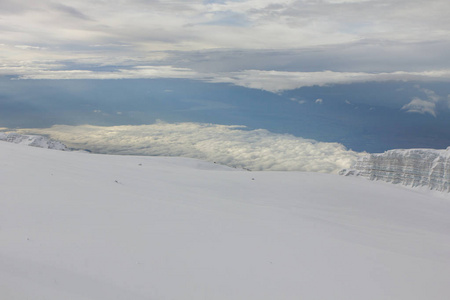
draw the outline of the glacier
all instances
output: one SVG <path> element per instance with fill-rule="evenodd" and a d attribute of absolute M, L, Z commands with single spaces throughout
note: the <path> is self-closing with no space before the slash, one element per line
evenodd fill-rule
<path fill-rule="evenodd" d="M 134 299 L 264 300 L 331 299 L 335 300 L 364 299 L 448 300 L 450 295 L 450 218 L 450 194 L 407 188 L 356 177 L 304 172 L 249 172 L 189 158 L 90 154 L 74 151 L 53 151 L 14 143 L 0 142 L 0 205 L 0 298 L 10 300 L 41 299 L 55 300 Z"/>
<path fill-rule="evenodd" d="M 373 180 L 377 180 L 414 187 L 426 187 L 432 190 L 450 192 L 450 146 L 446 149 L 441 150 L 431 149 L 396 149 L 377 154 L 370 154 L 360 157 L 356 162 L 353 167 L 340 171 L 339 175 L 352 176 L 361 176 Z"/>
<path fill-rule="evenodd" d="M 65 151 L 69 150 L 66 145 L 58 141 L 53 140 L 47 137 L 38 135 L 24 135 L 13 132 L 0 132 L 0 141 L 4 141 L 13 143 L 18 144 L 24 144 L 30 146 L 41 148 L 57 150 Z"/>

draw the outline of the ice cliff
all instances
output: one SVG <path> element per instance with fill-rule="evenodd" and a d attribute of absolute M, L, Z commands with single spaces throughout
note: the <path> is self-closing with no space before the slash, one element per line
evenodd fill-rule
<path fill-rule="evenodd" d="M 340 172 L 341 175 L 350 176 L 348 175 L 361 176 L 373 180 L 379 180 L 394 183 L 398 183 L 413 187 L 424 186 L 434 190 L 450 192 L 450 146 L 446 150 L 420 149 L 390 150 L 380 154 L 369 154 L 358 159 L 354 166 L 350 169 L 345 169 Z"/>
<path fill-rule="evenodd" d="M 0 132 L 0 141 L 4 141 L 19 144 L 23 144 L 36 147 L 43 148 L 59 150 L 63 150 L 64 151 L 69 149 L 62 142 L 55 141 L 43 136 L 31 135 L 22 135 L 17 133 L 11 132 L 6 133 L 4 132 Z"/>

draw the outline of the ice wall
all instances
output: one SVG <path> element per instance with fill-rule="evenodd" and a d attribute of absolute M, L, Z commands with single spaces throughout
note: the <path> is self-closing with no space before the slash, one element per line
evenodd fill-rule
<path fill-rule="evenodd" d="M 50 149 L 61 150 L 69 150 L 62 142 L 55 141 L 43 136 L 31 135 L 22 135 L 17 133 L 11 132 L 7 133 L 3 132 L 0 132 L 0 141 L 4 141 L 19 144 L 25 144 L 31 146 Z"/>
<path fill-rule="evenodd" d="M 380 154 L 369 154 L 360 158 L 351 169 L 342 170 L 339 174 L 347 176 L 352 175 L 365 177 L 372 180 L 380 180 L 393 183 L 398 183 L 414 187 L 421 186 L 425 186 L 431 189 L 441 191 L 450 192 L 450 146 L 445 150 L 423 149 L 390 150 Z"/>

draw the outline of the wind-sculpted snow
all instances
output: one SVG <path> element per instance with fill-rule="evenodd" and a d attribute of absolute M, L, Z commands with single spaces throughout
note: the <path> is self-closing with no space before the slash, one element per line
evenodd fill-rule
<path fill-rule="evenodd" d="M 14 132 L 6 133 L 0 132 L 0 141 L 4 141 L 19 144 L 25 144 L 31 146 L 42 148 L 58 150 L 64 151 L 68 149 L 62 142 L 55 141 L 43 136 L 31 135 L 22 135 Z"/>
<path fill-rule="evenodd" d="M 348 170 L 341 170 L 340 175 L 353 175 L 365 177 L 372 180 L 378 180 L 415 187 L 422 186 L 426 186 L 433 190 L 450 192 L 450 146 L 445 150 L 424 149 L 390 150 L 380 154 L 371 154 L 358 159 L 353 168 Z"/>

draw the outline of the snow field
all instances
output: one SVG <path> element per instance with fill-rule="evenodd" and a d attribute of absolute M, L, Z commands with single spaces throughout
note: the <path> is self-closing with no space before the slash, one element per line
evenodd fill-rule
<path fill-rule="evenodd" d="M 2 299 L 406 299 L 449 299 L 450 295 L 450 200 L 447 195 L 354 178 L 327 174 L 292 172 L 249 172 L 191 159 L 177 158 L 99 155 L 49 150 L 6 143 L 0 143 L 1 208 L 0 213 L 0 294 Z"/>

